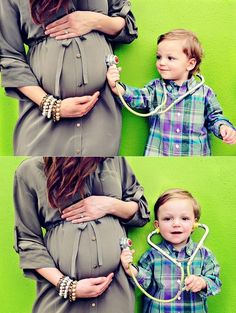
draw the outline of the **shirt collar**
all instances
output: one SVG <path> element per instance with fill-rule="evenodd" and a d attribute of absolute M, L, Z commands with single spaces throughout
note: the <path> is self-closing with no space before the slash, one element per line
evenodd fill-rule
<path fill-rule="evenodd" d="M 195 245 L 192 239 L 190 237 L 187 243 L 178 253 L 183 253 L 183 251 L 186 255 L 191 256 L 193 253 L 195 249 Z M 166 249 L 169 254 L 173 254 L 176 250 L 174 248 L 172 244 L 164 239 L 163 238 L 162 244 L 165 251 Z"/>
<path fill-rule="evenodd" d="M 187 80 L 180 86 L 175 83 L 175 81 L 171 80 L 162 80 L 165 82 L 167 90 L 170 92 L 173 90 L 181 91 L 185 91 L 184 92 L 191 89 L 192 88 L 196 86 L 197 82 L 196 78 L 193 75 L 191 78 Z"/>

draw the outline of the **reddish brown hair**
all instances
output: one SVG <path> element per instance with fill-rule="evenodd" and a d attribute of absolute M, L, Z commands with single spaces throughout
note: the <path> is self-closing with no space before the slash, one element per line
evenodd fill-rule
<path fill-rule="evenodd" d="M 43 24 L 46 18 L 53 15 L 54 14 L 59 10 L 59 8 L 63 7 L 68 10 L 68 0 L 40 0 L 42 1 L 36 0 L 30 0 L 30 5 L 31 15 L 34 22 L 34 23 L 39 24 Z"/>
<path fill-rule="evenodd" d="M 190 199 L 192 202 L 193 206 L 194 216 L 196 219 L 197 222 L 200 218 L 201 212 L 200 206 L 196 199 L 193 197 L 191 193 L 185 190 L 181 189 L 169 189 L 160 195 L 160 196 L 157 200 L 154 207 L 155 220 L 158 220 L 158 213 L 160 206 L 164 205 L 166 202 L 172 199 Z"/>
<path fill-rule="evenodd" d="M 96 169 L 99 163 L 103 161 L 105 158 L 97 157 L 44 157 L 44 168 L 45 174 L 47 178 L 47 190 L 48 200 L 51 206 L 55 208 L 59 208 L 61 204 L 71 196 L 74 196 L 78 191 L 83 198 L 84 195 L 84 187 L 87 177 L 93 173 Z"/>
<path fill-rule="evenodd" d="M 183 51 L 185 54 L 189 59 L 193 58 L 196 60 L 196 64 L 194 68 L 190 72 L 190 76 L 199 72 L 200 72 L 200 67 L 201 61 L 203 57 L 203 50 L 199 41 L 196 35 L 191 31 L 183 29 L 176 29 L 169 32 L 163 34 L 159 36 L 157 40 L 157 44 L 158 44 L 165 40 L 182 40 L 184 41 L 183 46 Z"/>

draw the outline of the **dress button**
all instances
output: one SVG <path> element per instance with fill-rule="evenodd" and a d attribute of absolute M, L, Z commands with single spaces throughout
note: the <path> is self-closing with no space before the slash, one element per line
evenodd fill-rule
<path fill-rule="evenodd" d="M 82 124 L 78 123 L 75 125 L 79 128 L 81 125 Z"/>
<path fill-rule="evenodd" d="M 91 239 L 92 241 L 96 241 L 96 237 L 94 235 Z"/>
<path fill-rule="evenodd" d="M 76 150 L 76 154 L 80 154 L 80 150 Z"/>
<path fill-rule="evenodd" d="M 92 307 L 95 307 L 96 305 L 96 303 L 92 303 Z"/>
<path fill-rule="evenodd" d="M 175 146 L 178 150 L 179 148 L 179 144 L 176 144 Z"/>
<path fill-rule="evenodd" d="M 180 131 L 179 127 L 178 129 L 177 127 L 176 132 L 179 133 Z"/>
<path fill-rule="evenodd" d="M 78 52 L 76 55 L 76 58 L 80 58 L 81 56 L 80 52 L 79 54 Z"/>

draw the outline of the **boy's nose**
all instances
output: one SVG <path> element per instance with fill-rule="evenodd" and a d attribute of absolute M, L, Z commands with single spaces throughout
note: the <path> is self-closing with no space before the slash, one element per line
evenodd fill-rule
<path fill-rule="evenodd" d="M 172 226 L 173 225 L 175 227 L 180 226 L 180 221 L 178 220 L 173 220 Z"/>
<path fill-rule="evenodd" d="M 166 64 L 166 60 L 164 58 L 160 58 L 162 59 L 159 59 L 158 63 L 160 64 L 158 65 L 165 65 Z"/>

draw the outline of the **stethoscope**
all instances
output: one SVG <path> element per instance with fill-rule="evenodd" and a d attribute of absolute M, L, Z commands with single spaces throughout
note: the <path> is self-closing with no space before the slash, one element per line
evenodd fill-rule
<path fill-rule="evenodd" d="M 191 94 L 192 94 L 203 85 L 205 81 L 204 77 L 200 74 L 195 75 L 200 79 L 199 83 L 184 94 L 179 97 L 166 107 L 167 101 L 167 92 L 166 85 L 164 81 L 162 81 L 163 89 L 163 98 L 162 103 L 158 106 L 152 111 L 147 113 L 141 113 L 134 110 L 127 104 L 122 95 L 118 87 L 119 83 L 117 80 L 116 84 L 116 87 L 118 95 L 120 99 L 120 100 L 127 110 L 128 110 L 135 115 L 139 116 L 140 117 L 148 117 L 153 115 L 166 113 L 168 111 L 175 105 L 181 101 L 186 97 Z M 108 67 L 112 65 L 116 65 L 120 62 L 117 56 L 112 54 L 109 54 L 106 58 L 106 63 Z"/>
<path fill-rule="evenodd" d="M 175 296 L 173 298 L 167 299 L 159 299 L 149 294 L 139 283 L 134 275 L 133 271 L 132 270 L 132 263 L 129 264 L 129 269 L 131 273 L 133 279 L 136 285 L 146 296 L 154 301 L 159 302 L 166 303 L 174 301 L 177 299 L 181 299 L 180 298 L 181 293 L 187 288 L 184 285 L 185 274 L 184 273 L 184 269 L 181 263 L 174 258 L 172 257 L 161 248 L 157 245 L 152 242 L 151 239 L 153 235 L 158 234 L 160 233 L 158 228 L 154 230 L 147 236 L 147 240 L 150 245 L 157 250 L 164 256 L 172 262 L 179 268 L 181 272 L 181 276 L 180 281 L 178 281 L 179 285 L 179 289 Z M 190 271 L 190 267 L 197 253 L 201 248 L 207 236 L 208 236 L 209 230 L 208 226 L 204 224 L 195 223 L 194 225 L 194 229 L 198 228 L 199 227 L 204 228 L 205 232 L 202 237 L 193 253 L 189 259 L 187 263 L 187 276 L 191 275 Z M 132 241 L 128 238 L 124 237 L 120 239 L 120 243 L 121 249 L 123 249 L 128 248 L 129 250 L 132 245 Z"/>

